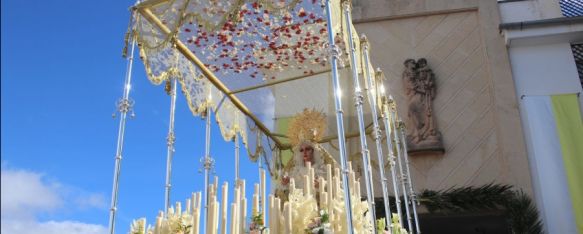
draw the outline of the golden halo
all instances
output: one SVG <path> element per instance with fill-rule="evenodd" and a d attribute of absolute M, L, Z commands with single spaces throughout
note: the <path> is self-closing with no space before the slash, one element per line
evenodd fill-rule
<path fill-rule="evenodd" d="M 320 140 L 324 134 L 326 130 L 326 118 L 325 114 L 321 112 L 314 109 L 309 109 L 305 108 L 302 112 L 298 114 L 292 119 L 290 124 L 288 128 L 288 135 L 290 142 L 293 147 L 298 146 L 301 142 L 306 141 L 316 142 Z"/>

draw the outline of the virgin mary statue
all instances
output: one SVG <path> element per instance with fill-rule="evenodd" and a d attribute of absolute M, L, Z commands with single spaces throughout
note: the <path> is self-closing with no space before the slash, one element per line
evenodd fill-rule
<path fill-rule="evenodd" d="M 325 177 L 326 169 L 326 164 L 332 164 L 334 169 L 335 162 L 331 156 L 318 142 L 322 137 L 326 129 L 326 118 L 324 114 L 315 110 L 304 109 L 303 111 L 295 116 L 290 123 L 288 130 L 288 136 L 292 146 L 293 156 L 283 168 L 282 176 L 276 192 L 282 199 L 286 200 L 290 187 L 290 182 L 292 178 L 296 188 L 302 188 L 304 183 L 304 175 L 308 175 L 308 164 L 314 169 L 314 191 L 318 191 L 318 177 Z"/>

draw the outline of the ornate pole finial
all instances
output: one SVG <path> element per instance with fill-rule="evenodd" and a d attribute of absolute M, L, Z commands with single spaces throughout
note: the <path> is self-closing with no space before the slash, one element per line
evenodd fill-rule
<path fill-rule="evenodd" d="M 352 0 L 341 0 L 341 4 L 342 4 L 344 10 L 350 12 L 352 9 Z"/>
<path fill-rule="evenodd" d="M 368 49 L 370 49 L 370 44 L 365 34 L 361 34 L 360 38 L 360 42 L 362 47 Z"/>

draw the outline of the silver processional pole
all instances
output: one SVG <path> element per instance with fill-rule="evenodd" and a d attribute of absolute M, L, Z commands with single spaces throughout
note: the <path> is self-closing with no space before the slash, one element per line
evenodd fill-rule
<path fill-rule="evenodd" d="M 403 147 L 403 152 L 405 162 L 405 166 L 409 191 L 409 195 L 411 196 L 411 205 L 412 205 L 415 224 L 417 234 L 421 233 L 419 225 L 419 221 L 417 211 L 416 209 L 417 203 L 416 195 L 413 189 L 412 180 L 409 167 L 408 155 L 406 142 L 405 139 L 405 126 L 404 122 L 400 120 L 399 122 L 399 126 L 401 135 L 401 139 Z"/>
<path fill-rule="evenodd" d="M 120 118 L 118 131 L 114 170 L 112 194 L 109 224 L 109 234 L 115 234 L 115 219 L 117 207 L 119 184 L 119 179 L 121 168 L 121 162 L 123 149 L 125 130 L 125 126 L 127 118 L 127 113 L 131 111 L 131 117 L 134 117 L 133 109 L 134 101 L 128 97 L 131 87 L 131 81 L 134 53 L 136 41 L 133 25 L 134 16 L 132 12 L 132 16 L 130 22 L 130 31 L 126 36 L 131 39 L 131 50 L 130 54 L 127 58 L 126 76 L 125 77 L 123 97 L 117 101 L 117 110 L 121 114 Z M 115 112 L 112 116 L 115 117 Z"/>
<path fill-rule="evenodd" d="M 347 233 L 353 234 L 354 230 L 352 221 L 353 219 L 350 192 L 350 188 L 348 184 L 348 172 L 347 168 L 346 141 L 343 119 L 343 115 L 341 97 L 341 89 L 339 81 L 338 66 L 338 61 L 340 57 L 340 50 L 335 43 L 334 36 L 335 36 L 332 24 L 332 19 L 331 0 L 326 0 L 327 27 L 329 44 L 330 60 L 331 67 L 334 97 L 336 113 L 337 132 L 338 136 L 340 160 L 342 173 L 342 180 L 344 191 L 345 204 L 347 227 Z"/>
<path fill-rule="evenodd" d="M 206 225 L 208 217 L 209 201 L 208 192 L 209 194 L 209 185 L 210 171 L 214 165 L 214 161 L 211 157 L 210 152 L 210 140 L 211 120 L 210 122 L 212 112 L 210 104 L 210 93 L 209 96 L 209 100 L 207 100 L 207 104 L 205 118 L 206 123 L 205 144 L 205 153 L 204 157 L 200 159 L 200 161 L 204 170 L 204 196 L 205 208 L 204 206 L 205 212 L 204 214 L 202 230 L 206 230 Z"/>
<path fill-rule="evenodd" d="M 405 207 L 409 231 L 411 231 L 413 227 L 412 226 L 411 217 L 409 207 L 409 203 L 406 186 L 406 182 L 407 178 L 403 171 L 401 159 L 403 157 L 403 153 L 401 150 L 401 146 L 406 142 L 402 142 L 400 138 L 399 127 L 397 121 L 397 117 L 396 106 L 392 97 L 389 97 L 390 112 L 391 123 L 394 135 L 395 142 L 397 146 L 397 162 L 399 170 L 399 175 L 400 175 L 403 194 L 403 198 L 405 203 Z M 399 220 L 403 226 L 402 219 Z"/>
<path fill-rule="evenodd" d="M 401 202 L 399 194 L 399 188 L 397 180 L 397 176 L 395 168 L 396 164 L 395 159 L 395 155 L 393 149 L 393 137 L 392 128 L 390 124 L 389 104 L 385 96 L 383 94 L 382 98 L 383 120 L 384 121 L 387 146 L 389 153 L 389 161 L 393 187 L 395 199 L 395 203 L 401 226 L 402 226 L 402 221 L 401 214 L 402 216 Z M 381 92 L 384 92 L 384 89 L 381 89 Z"/>
<path fill-rule="evenodd" d="M 370 163 L 370 154 L 367 143 L 363 112 L 363 94 L 360 85 L 356 57 L 356 48 L 352 38 L 351 4 L 349 0 L 344 0 L 342 3 L 343 7 L 344 17 L 348 35 L 348 40 L 350 51 L 351 66 L 353 81 L 355 88 L 355 104 L 357 111 L 358 123 L 360 135 L 361 151 L 364 169 L 365 181 L 367 192 L 367 201 L 373 224 L 376 224 L 376 219 L 373 188 L 372 181 L 372 175 Z M 377 233 L 376 228 L 373 228 L 373 233 Z"/>
<path fill-rule="evenodd" d="M 369 65 L 369 44 L 364 34 L 361 38 L 362 51 L 364 62 L 363 72 L 365 72 L 366 76 L 366 82 L 365 88 L 368 92 L 367 93 L 369 103 L 371 107 L 371 112 L 373 121 L 374 133 L 374 137 L 376 145 L 377 151 L 377 157 L 382 186 L 385 212 L 385 220 L 388 220 L 387 225 L 390 233 L 393 233 L 392 228 L 390 224 L 391 216 L 390 203 L 387 185 L 387 179 L 384 172 L 384 155 L 382 150 L 381 137 L 382 133 L 378 122 L 377 103 L 376 97 L 372 95 L 375 91 L 373 88 L 372 77 Z"/>
<path fill-rule="evenodd" d="M 239 161 L 239 152 L 240 148 L 239 143 L 239 137 L 237 133 L 235 133 L 234 141 L 235 147 L 235 188 L 238 184 L 239 182 L 239 166 L 240 168 Z"/>
<path fill-rule="evenodd" d="M 175 112 L 175 108 L 177 89 L 177 78 L 171 78 L 173 81 L 172 87 L 168 91 L 168 86 L 166 91 L 169 92 L 171 100 L 170 109 L 169 128 L 167 138 L 166 137 L 167 143 L 167 156 L 165 193 L 165 208 L 164 210 L 166 215 L 167 215 L 170 202 L 171 177 L 172 171 L 172 162 L 175 149 L 174 147 L 176 138 L 175 137 L 174 126 Z M 170 85 L 170 81 L 167 81 L 166 85 Z"/>
<path fill-rule="evenodd" d="M 389 110 L 389 105 L 385 100 L 383 104 L 384 111 L 383 114 L 383 118 L 386 130 L 387 143 L 389 150 L 389 160 L 392 179 L 393 187 L 395 198 L 395 203 L 399 217 L 399 221 L 402 227 L 403 224 L 401 202 L 399 189 L 398 178 L 397 173 L 395 168 L 396 164 L 395 158 L 395 154 L 393 150 L 393 130 L 391 126 Z"/>

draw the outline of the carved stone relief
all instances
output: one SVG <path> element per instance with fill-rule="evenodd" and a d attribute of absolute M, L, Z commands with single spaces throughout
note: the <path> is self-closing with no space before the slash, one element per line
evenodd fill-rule
<path fill-rule="evenodd" d="M 405 93 L 407 100 L 407 119 L 406 123 L 407 131 L 407 140 L 408 152 L 412 153 L 433 152 L 444 152 L 444 150 L 441 133 L 438 130 L 435 122 L 432 102 L 436 95 L 436 91 L 435 76 L 433 72 L 429 67 L 425 58 L 421 58 L 416 61 L 413 59 L 407 59 L 404 63 L 405 68 L 402 76 Z"/>

